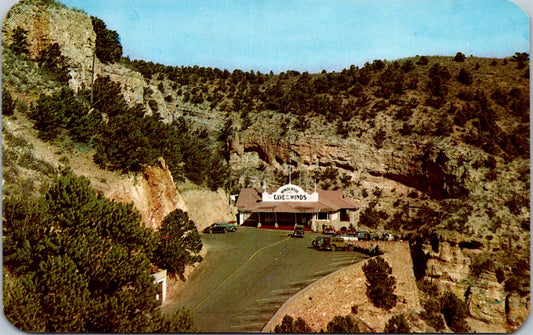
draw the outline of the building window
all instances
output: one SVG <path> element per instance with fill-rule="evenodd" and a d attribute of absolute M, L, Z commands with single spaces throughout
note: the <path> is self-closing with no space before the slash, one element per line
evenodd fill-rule
<path fill-rule="evenodd" d="M 317 215 L 317 219 L 320 220 L 329 220 L 328 213 L 329 212 L 318 212 Z"/>
<path fill-rule="evenodd" d="M 348 211 L 345 209 L 341 209 L 340 212 L 340 221 L 350 221 L 350 217 Z"/>

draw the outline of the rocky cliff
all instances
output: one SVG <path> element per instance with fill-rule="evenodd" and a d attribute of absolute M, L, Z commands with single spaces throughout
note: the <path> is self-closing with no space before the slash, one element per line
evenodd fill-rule
<path fill-rule="evenodd" d="M 506 332 L 515 331 L 522 326 L 529 314 L 530 302 L 530 295 L 522 296 L 516 292 L 510 292 L 506 290 L 503 278 L 497 278 L 496 272 L 501 270 L 505 278 L 512 277 L 516 269 L 513 263 L 513 259 L 523 257 L 528 255 L 517 255 L 509 256 L 506 246 L 501 249 L 496 246 L 488 262 L 485 252 L 477 249 L 462 248 L 454 242 L 440 242 L 438 253 L 429 248 L 425 249 L 428 255 L 427 272 L 428 280 L 437 285 L 441 292 L 450 291 L 465 300 L 470 318 L 469 322 L 472 328 L 480 332 Z"/>
<path fill-rule="evenodd" d="M 4 85 L 20 102 L 20 108 L 11 122 L 5 122 L 13 135 L 28 139 L 36 149 L 35 156 L 57 167 L 60 158 L 68 161 L 74 172 L 88 177 L 96 189 L 111 199 L 124 202 L 132 202 L 141 214 L 143 223 L 146 227 L 158 228 L 162 220 L 168 213 L 177 208 L 194 213 L 191 218 L 200 222 L 200 227 L 217 221 L 230 220 L 234 217 L 229 209 L 225 196 L 202 189 L 196 191 L 212 199 L 212 205 L 222 207 L 215 213 L 222 213 L 215 218 L 204 213 L 214 212 L 204 206 L 200 211 L 198 201 L 192 200 L 192 208 L 188 207 L 180 193 L 164 160 L 160 159 L 156 165 L 147 167 L 142 173 L 123 175 L 102 170 L 92 161 L 92 153 L 80 152 L 71 149 L 57 148 L 38 139 L 29 122 L 22 113 L 35 101 L 40 93 L 52 91 L 55 84 L 30 62 L 26 63 L 13 58 L 11 54 L 4 52 Z M 2 25 L 4 47 L 13 43 L 12 33 L 17 27 L 27 31 L 28 59 L 33 60 L 37 59 L 44 48 L 57 42 L 68 64 L 70 78 L 68 85 L 75 91 L 90 86 L 93 80 L 99 76 L 107 76 L 113 81 L 119 83 L 126 102 L 130 105 L 143 104 L 150 115 L 153 111 L 145 98 L 145 91 L 151 90 L 150 98 L 156 101 L 157 111 L 165 121 L 172 119 L 156 83 L 148 83 L 141 73 L 119 63 L 103 64 L 94 54 L 96 37 L 90 16 L 80 11 L 70 9 L 58 4 L 45 1 L 23 1 L 16 4 L 9 12 Z"/>

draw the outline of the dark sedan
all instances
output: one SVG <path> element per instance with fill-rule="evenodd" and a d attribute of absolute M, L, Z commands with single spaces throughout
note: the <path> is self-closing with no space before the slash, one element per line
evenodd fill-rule
<path fill-rule="evenodd" d="M 219 223 L 215 223 L 211 225 L 203 230 L 203 233 L 225 233 L 226 231 L 226 226 L 223 224 Z"/>

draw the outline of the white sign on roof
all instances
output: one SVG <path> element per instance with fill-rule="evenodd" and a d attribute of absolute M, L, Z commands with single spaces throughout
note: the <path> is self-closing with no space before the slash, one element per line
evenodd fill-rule
<path fill-rule="evenodd" d="M 298 186 L 290 183 L 281 187 L 276 191 L 271 194 L 265 191 L 262 195 L 262 201 L 265 202 L 318 202 L 318 193 L 314 192 L 310 194 L 306 192 Z"/>

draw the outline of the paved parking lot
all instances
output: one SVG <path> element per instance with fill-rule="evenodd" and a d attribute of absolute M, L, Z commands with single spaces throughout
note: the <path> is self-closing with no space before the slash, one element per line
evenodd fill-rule
<path fill-rule="evenodd" d="M 238 232 L 222 234 L 202 234 L 202 239 L 208 251 L 204 259 L 185 284 L 177 293 L 175 306 L 164 306 L 163 311 L 170 311 L 184 305 L 194 311 L 196 324 L 205 332 L 258 332 L 264 326 L 282 304 L 298 291 L 322 277 L 343 267 L 360 261 L 368 256 L 356 252 L 342 251 L 332 252 L 310 249 L 311 241 L 316 234 L 306 232 L 304 238 L 290 238 L 287 231 L 258 229 L 250 227 L 239 227 Z"/>

